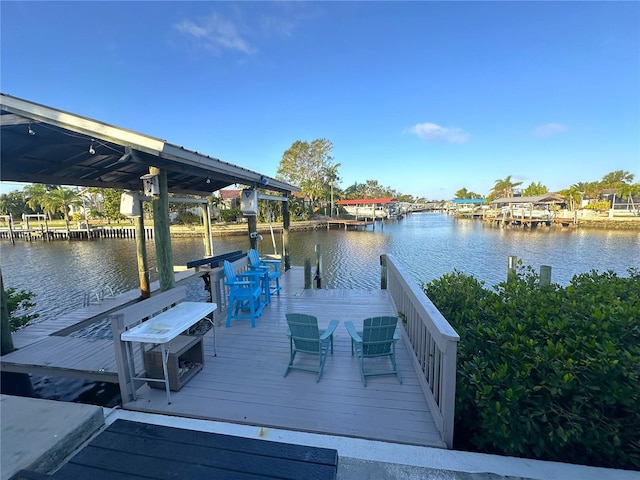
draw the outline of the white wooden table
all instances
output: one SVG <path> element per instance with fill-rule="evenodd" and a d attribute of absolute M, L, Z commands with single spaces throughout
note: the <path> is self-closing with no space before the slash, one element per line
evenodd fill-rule
<path fill-rule="evenodd" d="M 183 302 L 121 334 L 121 340 L 129 343 L 127 358 L 131 377 L 137 380 L 156 381 L 164 381 L 165 385 L 168 403 L 171 404 L 167 363 L 170 347 L 170 342 L 181 333 L 217 309 L 217 303 L 191 302 Z M 132 346 L 133 342 L 157 344 L 161 345 L 161 351 L 164 380 L 139 377 L 135 377 Z M 215 349 L 215 322 L 212 321 L 214 340 L 214 351 Z M 135 387 L 133 394 L 135 400 Z"/>

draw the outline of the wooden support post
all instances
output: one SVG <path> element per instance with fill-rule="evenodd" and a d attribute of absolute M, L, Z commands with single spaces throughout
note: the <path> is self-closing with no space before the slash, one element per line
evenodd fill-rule
<path fill-rule="evenodd" d="M 311 261 L 309 258 L 305 258 L 304 263 L 304 289 L 311 289 L 312 287 L 311 272 Z"/>
<path fill-rule="evenodd" d="M 13 218 L 11 214 L 9 214 L 8 219 L 9 232 L 10 240 L 12 245 L 15 245 L 15 238 L 13 228 Z"/>
<path fill-rule="evenodd" d="M 509 256 L 508 259 L 507 280 L 508 281 L 513 281 L 516 277 L 517 279 L 517 268 L 518 258 L 515 256 Z"/>
<path fill-rule="evenodd" d="M 207 202 L 203 211 L 204 238 L 205 250 L 205 256 L 209 257 L 213 256 L 213 245 L 211 223 L 210 206 L 209 202 Z"/>
<path fill-rule="evenodd" d="M 283 223 L 283 251 L 282 253 L 284 262 L 284 266 L 285 272 L 291 268 L 290 253 L 290 241 L 289 237 L 290 231 L 290 216 L 289 201 L 285 201 L 282 203 Z"/>
<path fill-rule="evenodd" d="M 387 258 L 384 254 L 380 256 L 381 273 L 380 282 L 380 287 L 383 291 L 387 289 L 387 283 L 388 279 L 387 272 Z"/>
<path fill-rule="evenodd" d="M 146 248 L 145 233 L 143 214 L 142 201 L 140 201 L 140 209 L 141 215 L 137 217 L 134 217 L 136 249 L 136 253 L 138 269 L 140 291 L 140 295 L 143 300 L 151 296 L 149 272 L 148 265 Z"/>
<path fill-rule="evenodd" d="M 167 176 L 166 171 L 152 166 L 149 169 L 150 174 L 158 176 L 159 196 L 154 196 L 152 203 L 153 207 L 154 235 L 156 250 L 157 265 L 159 276 L 160 290 L 163 291 L 169 290 L 175 286 L 175 276 L 173 270 L 173 258 L 169 224 L 169 213 L 168 190 Z"/>
<path fill-rule="evenodd" d="M 552 266 L 542 265 L 540 267 L 540 278 L 539 283 L 541 287 L 545 286 L 549 286 L 551 283 L 551 276 Z"/>
<path fill-rule="evenodd" d="M 257 236 L 257 215 L 251 215 L 247 216 L 248 222 L 248 230 L 250 242 L 250 247 L 257 250 L 258 237 Z"/>
<path fill-rule="evenodd" d="M 316 284 L 316 288 L 321 289 L 322 287 L 322 265 L 321 246 L 318 244 L 315 245 L 316 261 L 316 272 L 315 276 Z"/>
<path fill-rule="evenodd" d="M 14 350 L 10 329 L 10 325 L 9 314 L 7 304 L 7 296 L 5 292 L 1 270 L 0 272 L 0 286 L 1 302 L 0 335 L 1 339 L 0 348 L 0 355 L 4 355 Z"/>

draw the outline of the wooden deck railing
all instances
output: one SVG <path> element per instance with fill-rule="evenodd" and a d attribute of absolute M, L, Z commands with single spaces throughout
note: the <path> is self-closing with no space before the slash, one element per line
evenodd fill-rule
<path fill-rule="evenodd" d="M 406 271 L 392 255 L 381 255 L 382 274 L 381 287 L 388 288 L 402 322 L 405 334 L 403 336 L 408 349 L 413 352 L 412 359 L 422 388 L 436 424 L 448 448 L 452 448 L 455 405 L 457 344 L 460 338 L 452 327 Z"/>

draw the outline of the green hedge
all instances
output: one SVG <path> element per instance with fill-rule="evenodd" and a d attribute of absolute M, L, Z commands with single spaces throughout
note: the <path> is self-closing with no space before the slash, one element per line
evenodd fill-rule
<path fill-rule="evenodd" d="M 631 268 L 628 277 L 620 277 L 612 272 L 600 273 L 595 271 L 575 276 L 567 287 L 556 285 L 538 287 L 539 276 L 530 268 L 520 266 L 516 278 L 489 289 L 474 278 L 455 271 L 423 286 L 425 292 L 460 335 L 458 364 L 455 429 L 455 448 L 476 451 L 616 468 L 640 469 L 640 271 Z"/>

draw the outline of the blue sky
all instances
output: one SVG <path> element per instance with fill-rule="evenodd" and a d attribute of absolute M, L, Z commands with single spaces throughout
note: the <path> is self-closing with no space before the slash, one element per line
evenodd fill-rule
<path fill-rule="evenodd" d="M 554 192 L 580 181 L 593 181 L 614 170 L 628 170 L 640 181 L 640 2 L 228 2 L 1 2 L 1 92 L 141 132 L 274 177 L 284 151 L 296 140 L 329 139 L 334 145 L 333 159 L 340 164 L 341 188 L 374 179 L 401 192 L 431 199 L 449 199 L 460 187 L 486 195 L 496 181 L 509 175 L 525 184 L 540 182 Z M 3 184 L 2 193 L 17 187 Z"/>

